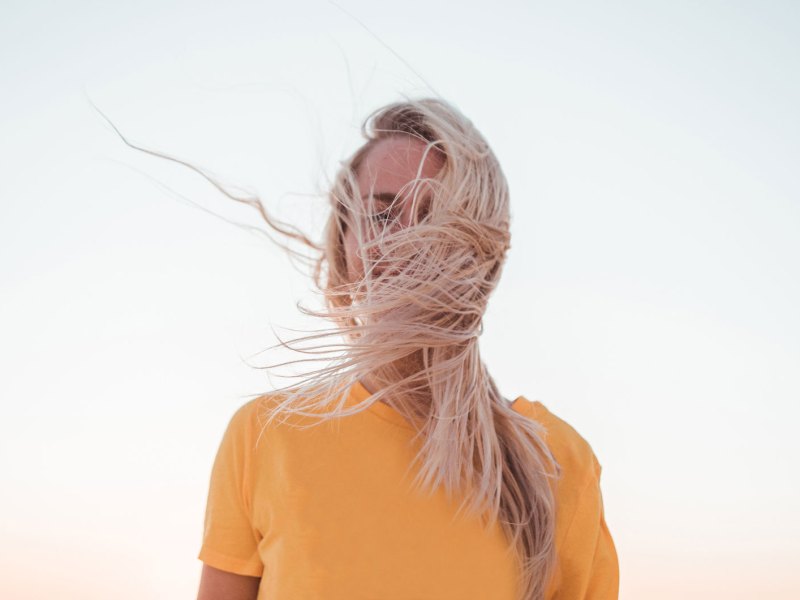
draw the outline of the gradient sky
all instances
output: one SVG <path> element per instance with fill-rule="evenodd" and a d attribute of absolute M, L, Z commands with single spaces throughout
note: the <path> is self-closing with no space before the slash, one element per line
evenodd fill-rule
<path fill-rule="evenodd" d="M 435 91 L 459 106 L 488 138 L 504 167 L 512 192 L 512 250 L 486 320 L 482 351 L 504 394 L 540 400 L 588 439 L 602 463 L 607 522 L 619 548 L 622 599 L 800 598 L 800 501 L 798 421 L 800 417 L 800 5 L 792 2 L 404 2 L 402 6 L 376 2 L 188 3 L 161 0 L 132 3 L 5 1 L 0 9 L 0 408 L 0 597 L 24 600 L 56 597 L 89 600 L 194 597 L 199 575 L 198 554 L 210 465 L 228 418 L 249 396 L 279 385 L 258 367 L 285 355 L 261 352 L 288 328 L 315 325 L 297 313 L 295 302 L 317 302 L 306 278 L 267 240 L 216 217 L 259 226 L 256 213 L 226 198 L 188 168 L 129 149 L 94 108 L 92 102 L 134 143 L 187 159 L 236 185 L 256 190 L 274 214 L 318 232 L 325 203 L 316 196 L 338 161 L 357 146 L 360 120 L 383 102 Z"/>

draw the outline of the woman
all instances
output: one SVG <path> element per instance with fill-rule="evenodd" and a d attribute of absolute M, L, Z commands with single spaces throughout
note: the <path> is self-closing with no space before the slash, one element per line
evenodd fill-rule
<path fill-rule="evenodd" d="M 249 401 L 233 416 L 221 444 L 212 473 L 200 559 L 204 562 L 198 600 L 279 599 L 540 599 L 617 598 L 618 560 L 605 522 L 599 484 L 600 467 L 588 443 L 540 403 L 519 397 L 511 403 L 501 397 L 479 354 L 478 339 L 488 298 L 498 281 L 509 244 L 509 201 L 506 180 L 490 147 L 468 119 L 443 100 L 427 99 L 391 104 L 373 113 L 363 126 L 366 143 L 342 166 L 329 192 L 332 206 L 323 244 L 317 245 L 264 217 L 272 227 L 308 244 L 319 255 L 314 276 L 326 299 L 327 311 L 315 313 L 335 321 L 336 328 L 309 336 L 302 351 L 331 361 L 297 385 Z M 319 343 L 329 335 L 340 341 Z"/>

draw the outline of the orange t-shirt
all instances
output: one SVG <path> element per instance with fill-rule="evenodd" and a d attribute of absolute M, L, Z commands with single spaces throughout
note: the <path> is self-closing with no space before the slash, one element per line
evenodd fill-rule
<path fill-rule="evenodd" d="M 237 574 L 261 577 L 258 600 L 450 600 L 516 600 L 518 565 L 499 525 L 487 531 L 478 518 L 454 516 L 458 503 L 441 492 L 428 496 L 412 489 L 409 468 L 420 442 L 410 443 L 415 432 L 400 413 L 380 401 L 360 413 L 301 429 L 274 422 L 261 433 L 258 398 L 242 406 L 231 419 L 214 462 L 206 511 L 204 535 L 199 559 L 212 567 Z M 558 561 L 547 599 L 616 599 L 618 595 L 617 553 L 605 522 L 599 481 L 601 468 L 590 446 L 574 429 L 538 403 L 519 397 L 512 404 L 513 409 L 540 422 L 546 428 L 546 442 L 563 470 L 556 487 L 556 544 Z M 369 397 L 369 392 L 357 382 L 344 403 L 349 407 Z"/>

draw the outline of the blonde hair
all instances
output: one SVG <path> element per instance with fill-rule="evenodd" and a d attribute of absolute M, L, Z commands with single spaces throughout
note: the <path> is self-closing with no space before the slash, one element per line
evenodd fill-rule
<path fill-rule="evenodd" d="M 342 162 L 328 193 L 331 209 L 321 244 L 312 241 L 300 231 L 270 217 L 258 198 L 236 197 L 201 172 L 230 198 L 253 205 L 272 229 L 303 243 L 316 257 L 313 263 L 314 280 L 326 299 L 324 309 L 303 312 L 332 320 L 336 325 L 281 344 L 307 356 L 292 362 L 326 361 L 325 366 L 304 373 L 302 381 L 263 398 L 264 427 L 275 419 L 288 423 L 290 415 L 314 416 L 316 423 L 359 412 L 382 400 L 405 416 L 421 441 L 414 486 L 430 493 L 442 487 L 448 496 L 462 499 L 458 510 L 480 516 L 487 529 L 499 522 L 520 561 L 520 599 L 542 600 L 555 565 L 555 506 L 552 485 L 561 470 L 544 442 L 541 424 L 517 412 L 503 399 L 480 357 L 478 340 L 489 296 L 499 280 L 510 241 L 509 194 L 506 179 L 492 150 L 473 124 L 452 105 L 440 99 L 407 99 L 380 108 L 367 117 L 361 129 L 366 141 L 350 158 Z M 411 184 L 414 219 L 408 227 L 394 227 L 391 219 L 371 220 L 375 207 L 370 193 L 365 207 L 356 179 L 361 162 L 377 142 L 391 136 L 412 136 L 425 144 L 426 151 L 443 157 L 442 167 L 433 178 L 417 177 Z M 364 262 L 363 276 L 350 280 L 344 246 L 345 232 L 352 227 Z M 345 408 L 351 387 L 367 376 L 380 387 L 364 402 Z M 383 268 L 376 268 L 375 255 Z"/>

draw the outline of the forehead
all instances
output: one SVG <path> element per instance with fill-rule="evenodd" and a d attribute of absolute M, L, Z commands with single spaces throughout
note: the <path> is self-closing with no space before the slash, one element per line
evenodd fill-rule
<path fill-rule="evenodd" d="M 433 148 L 426 154 L 426 142 L 409 135 L 396 135 L 377 141 L 367 153 L 358 168 L 357 177 L 361 197 L 368 196 L 371 190 L 375 195 L 384 194 L 395 195 L 411 181 L 418 177 L 433 178 L 444 164 L 443 154 Z"/>

